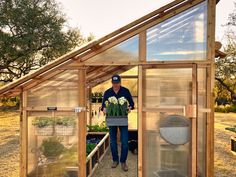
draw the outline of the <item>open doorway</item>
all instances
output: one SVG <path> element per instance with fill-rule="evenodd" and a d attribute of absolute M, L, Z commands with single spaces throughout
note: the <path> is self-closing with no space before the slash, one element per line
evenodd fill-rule
<path fill-rule="evenodd" d="M 137 111 L 138 105 L 138 67 L 133 67 L 118 73 L 121 77 L 121 86 L 128 88 L 133 98 L 135 106 L 134 110 L 129 113 L 128 120 L 128 136 L 129 141 L 128 145 L 129 149 L 127 158 L 128 172 L 122 171 L 120 165 L 114 169 L 111 168 L 112 161 L 112 157 L 110 148 L 109 148 L 101 161 L 98 166 L 95 173 L 92 174 L 93 177 L 101 177 L 114 176 L 114 177 L 122 175 L 124 173 L 130 177 L 138 177 L 137 171 L 138 157 L 138 109 Z M 104 129 L 105 122 L 105 118 L 104 114 L 100 110 L 102 102 L 102 97 L 105 91 L 111 87 L 111 80 L 110 76 L 107 80 L 94 86 L 89 88 L 88 103 L 87 103 L 90 111 L 87 114 L 87 119 L 88 131 L 91 130 L 99 131 Z M 117 143 L 118 141 L 118 152 L 120 156 L 121 147 L 120 133 L 118 128 Z"/>

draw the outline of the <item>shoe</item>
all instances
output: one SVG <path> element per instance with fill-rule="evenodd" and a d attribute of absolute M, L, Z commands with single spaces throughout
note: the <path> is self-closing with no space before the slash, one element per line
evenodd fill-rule
<path fill-rule="evenodd" d="M 116 168 L 118 166 L 119 162 L 113 161 L 112 166 L 111 164 L 111 168 Z"/>
<path fill-rule="evenodd" d="M 128 167 L 126 163 L 121 163 L 121 167 L 123 171 L 127 172 L 128 171 Z"/>

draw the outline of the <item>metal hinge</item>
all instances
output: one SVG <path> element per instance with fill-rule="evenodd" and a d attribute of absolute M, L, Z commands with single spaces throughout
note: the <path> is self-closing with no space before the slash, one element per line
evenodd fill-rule
<path fill-rule="evenodd" d="M 75 113 L 79 113 L 83 111 L 86 111 L 86 107 L 76 107 L 75 109 Z"/>

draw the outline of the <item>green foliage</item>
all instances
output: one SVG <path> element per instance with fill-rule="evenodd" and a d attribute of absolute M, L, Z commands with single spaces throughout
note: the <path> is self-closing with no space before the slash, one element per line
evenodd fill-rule
<path fill-rule="evenodd" d="M 88 156 L 93 150 L 96 146 L 96 144 L 91 143 L 87 143 L 89 144 L 86 144 L 86 155 Z"/>
<path fill-rule="evenodd" d="M 50 138 L 43 140 L 42 144 L 40 148 L 42 152 L 45 157 L 57 157 L 61 155 L 65 150 L 65 148 L 63 144 L 62 144 L 58 138 L 54 137 L 50 137 Z"/>
<path fill-rule="evenodd" d="M 72 117 L 63 117 L 61 118 L 57 118 L 55 123 L 58 125 L 69 126 L 75 126 L 76 122 L 74 118 Z"/>
<path fill-rule="evenodd" d="M 219 106 L 215 106 L 215 112 L 227 113 L 232 112 L 236 113 L 236 105 L 224 105 L 226 106 L 221 105 Z"/>
<path fill-rule="evenodd" d="M 91 132 L 108 132 L 109 130 L 105 124 L 105 122 L 104 122 L 100 125 L 87 125 L 88 131 Z"/>
<path fill-rule="evenodd" d="M 42 66 L 82 44 L 93 39 L 92 35 L 85 39 L 81 34 L 79 29 L 71 29 L 67 24 L 65 15 L 61 12 L 59 7 L 55 0 L 1 0 L 0 3 L 0 81 L 5 82 L 11 82 L 13 79 L 18 78 Z"/>
<path fill-rule="evenodd" d="M 41 117 L 37 118 L 32 121 L 32 125 L 36 126 L 40 128 L 48 126 L 53 125 L 53 123 L 54 123 L 52 118 L 46 117 Z"/>
<path fill-rule="evenodd" d="M 19 107 L 20 103 L 20 98 L 18 97 L 13 97 L 9 98 L 3 97 L 4 98 L 0 98 L 0 106 L 10 107 L 14 106 Z"/>
<path fill-rule="evenodd" d="M 231 102 L 229 103 L 233 103 L 235 102 L 234 98 L 236 95 L 236 32 L 235 34 L 236 26 L 236 17 L 235 19 L 236 13 L 236 5 L 233 13 L 230 14 L 226 26 L 228 26 L 226 33 L 225 31 L 225 36 L 224 36 L 227 42 L 225 46 L 224 47 L 224 52 L 228 55 L 224 58 L 216 59 L 216 73 L 215 77 L 216 81 L 215 87 L 215 91 L 217 98 L 225 98 Z"/>
<path fill-rule="evenodd" d="M 51 125 L 58 124 L 56 125 L 71 126 L 75 126 L 76 122 L 74 118 L 72 117 L 55 117 L 55 119 L 52 117 L 40 117 L 36 118 L 36 119 L 32 121 L 32 125 L 36 126 L 40 128 Z"/>

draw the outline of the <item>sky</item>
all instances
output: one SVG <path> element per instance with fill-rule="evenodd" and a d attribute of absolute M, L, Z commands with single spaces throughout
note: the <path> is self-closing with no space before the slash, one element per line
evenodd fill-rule
<path fill-rule="evenodd" d="M 98 38 L 101 37 L 141 17 L 146 14 L 159 8 L 168 3 L 174 0 L 55 0 L 60 3 L 60 7 L 65 14 L 68 20 L 69 26 L 76 27 L 80 29 L 83 35 L 88 35 L 89 33 L 93 33 L 97 39 Z M 233 12 L 235 0 L 222 0 L 217 4 L 216 11 L 216 40 L 220 41 L 224 41 L 224 32 L 226 27 L 221 26 L 226 23 L 228 18 L 229 14 Z"/>

